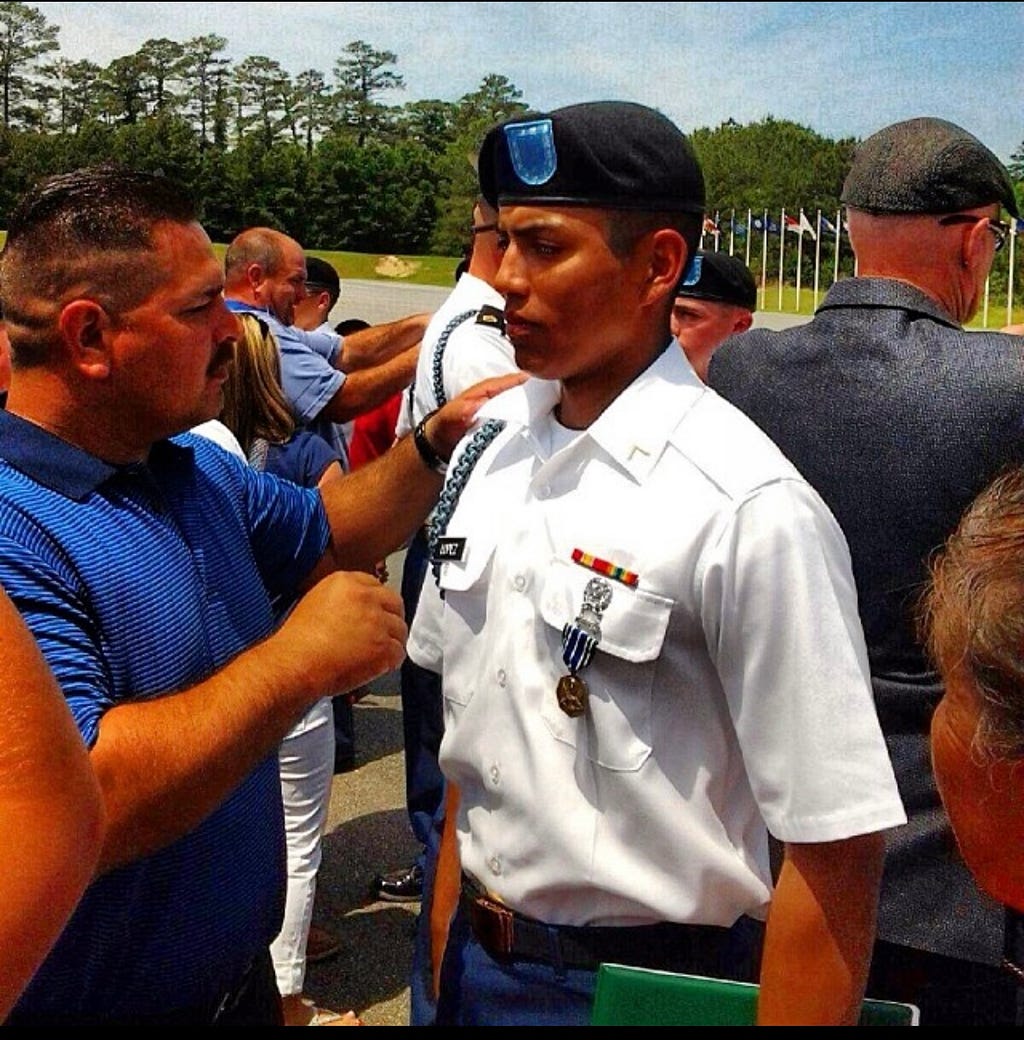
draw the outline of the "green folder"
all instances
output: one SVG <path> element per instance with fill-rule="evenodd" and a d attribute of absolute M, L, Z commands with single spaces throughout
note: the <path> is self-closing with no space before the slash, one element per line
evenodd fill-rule
<path fill-rule="evenodd" d="M 759 986 L 754 984 L 612 964 L 601 964 L 598 971 L 591 1025 L 755 1025 Z M 918 1025 L 919 1009 L 910 1004 L 865 998 L 859 1026 Z"/>

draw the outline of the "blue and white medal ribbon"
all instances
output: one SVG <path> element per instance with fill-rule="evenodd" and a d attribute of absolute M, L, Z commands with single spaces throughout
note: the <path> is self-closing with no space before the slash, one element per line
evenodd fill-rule
<path fill-rule="evenodd" d="M 602 578 L 591 578 L 584 589 L 582 608 L 573 622 L 565 624 L 562 631 L 562 658 L 570 673 L 560 678 L 556 690 L 559 706 L 569 717 L 580 717 L 585 711 L 589 694 L 586 683 L 577 673 L 588 665 L 601 638 L 600 620 L 611 601 L 613 591 L 611 585 Z"/>

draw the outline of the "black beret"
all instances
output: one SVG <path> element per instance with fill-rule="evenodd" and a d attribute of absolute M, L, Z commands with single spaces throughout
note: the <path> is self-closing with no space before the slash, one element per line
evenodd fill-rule
<path fill-rule="evenodd" d="M 841 198 L 847 206 L 873 213 L 939 214 L 959 211 L 999 202 L 1016 218 L 1019 214 L 1012 183 L 1007 170 L 994 154 L 969 132 L 950 122 L 932 117 L 920 117 L 891 125 L 870 136 L 857 148 L 852 167 L 845 181 Z"/>
<path fill-rule="evenodd" d="M 545 113 L 528 113 L 493 127 L 484 139 L 478 163 L 481 192 L 490 204 L 575 205 L 638 211 L 703 213 L 705 201 L 704 178 L 695 154 L 686 136 L 665 116 L 648 107 L 634 103 L 605 101 L 577 104 Z"/>
<path fill-rule="evenodd" d="M 676 292 L 676 297 L 686 297 L 728 303 L 754 311 L 757 303 L 757 290 L 753 275 L 745 263 L 737 257 L 721 252 L 710 252 L 698 251 L 684 273 Z"/>

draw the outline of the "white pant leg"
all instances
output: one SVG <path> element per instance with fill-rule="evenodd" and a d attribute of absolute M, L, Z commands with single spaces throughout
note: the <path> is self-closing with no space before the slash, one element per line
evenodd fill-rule
<path fill-rule="evenodd" d="M 333 775 L 334 735 L 330 698 L 321 698 L 284 739 L 278 752 L 284 807 L 287 854 L 287 892 L 282 930 L 270 947 L 279 989 L 283 996 L 302 993 L 306 966 L 306 948 L 312 915 L 317 873 L 322 857 L 322 834 L 326 822 L 330 789 Z"/>

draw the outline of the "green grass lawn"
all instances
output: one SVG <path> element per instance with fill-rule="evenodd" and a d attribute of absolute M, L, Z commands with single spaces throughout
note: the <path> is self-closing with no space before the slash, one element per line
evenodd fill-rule
<path fill-rule="evenodd" d="M 783 285 L 781 307 L 779 300 L 778 283 L 769 281 L 764 294 L 758 289 L 758 310 L 769 312 L 812 315 L 816 306 L 813 287 L 802 286 L 798 299 L 795 286 Z M 1024 313 L 1024 301 L 1018 296 L 1011 318 L 1005 295 L 1001 294 L 999 298 L 990 295 L 986 324 L 983 307 L 979 309 L 979 314 L 966 326 L 973 329 L 998 329 L 1014 320 L 1020 322 Z M 816 303 L 821 304 L 830 283 L 821 281 Z"/>
<path fill-rule="evenodd" d="M 454 286 L 454 273 L 459 261 L 459 257 L 417 256 L 388 256 L 347 252 L 311 250 L 309 254 L 317 256 L 331 263 L 338 271 L 342 279 L 393 281 L 424 285 Z M 225 244 L 214 244 L 215 251 L 222 257 L 226 249 Z"/>

